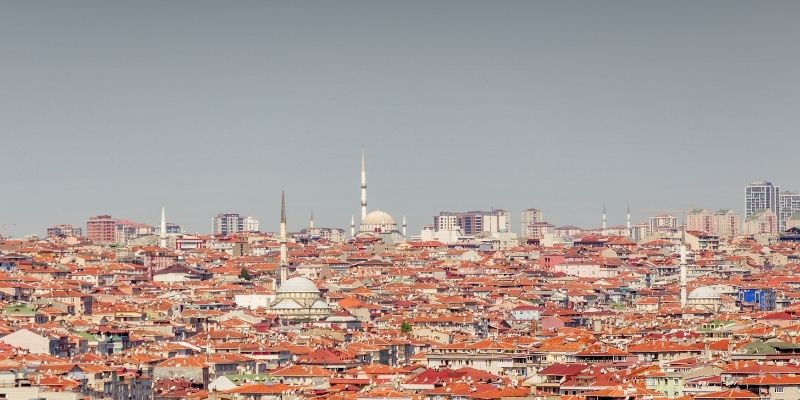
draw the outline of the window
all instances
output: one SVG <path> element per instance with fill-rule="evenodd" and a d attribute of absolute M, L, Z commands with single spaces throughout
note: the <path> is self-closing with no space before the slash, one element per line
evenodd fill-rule
<path fill-rule="evenodd" d="M 783 393 L 784 391 L 784 387 L 780 386 L 776 387 L 774 387 L 774 392 L 777 393 Z"/>

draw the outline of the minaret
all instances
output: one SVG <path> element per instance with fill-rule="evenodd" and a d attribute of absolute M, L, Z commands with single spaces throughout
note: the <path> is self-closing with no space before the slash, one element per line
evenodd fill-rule
<path fill-rule="evenodd" d="M 603 207 L 602 220 L 602 228 L 604 232 L 607 228 L 607 223 L 606 208 L 605 203 Z"/>
<path fill-rule="evenodd" d="M 314 229 L 315 226 L 314 221 L 314 216 L 313 211 L 312 209 L 310 217 L 309 226 L 310 229 Z"/>
<path fill-rule="evenodd" d="M 686 308 L 687 302 L 687 272 L 686 257 L 685 234 L 685 228 L 682 232 L 682 235 L 680 249 L 680 304 L 682 309 Z"/>
<path fill-rule="evenodd" d="M 402 220 L 402 233 L 405 238 L 407 235 L 407 226 L 406 217 L 407 216 L 403 215 Z"/>
<path fill-rule="evenodd" d="M 284 283 L 288 279 L 287 254 L 287 243 L 285 201 L 285 197 L 282 190 L 281 204 L 280 229 L 279 235 L 280 247 L 280 258 L 279 262 L 280 274 L 280 284 Z"/>
<path fill-rule="evenodd" d="M 349 236 L 354 237 L 355 237 L 355 224 L 354 215 L 351 215 L 350 231 L 351 235 Z"/>
<path fill-rule="evenodd" d="M 166 223 L 165 208 L 166 207 L 162 206 L 161 220 L 160 225 L 160 247 L 163 248 L 167 248 L 167 244 Z"/>
<path fill-rule="evenodd" d="M 626 223 L 627 233 L 630 238 L 631 235 L 631 221 L 630 206 L 628 202 L 626 217 Z"/>
<path fill-rule="evenodd" d="M 362 148 L 361 167 L 361 187 L 360 185 L 361 193 L 361 218 L 362 222 L 366 217 L 367 213 L 367 194 L 366 190 L 367 188 L 366 182 L 365 161 L 365 156 Z"/>

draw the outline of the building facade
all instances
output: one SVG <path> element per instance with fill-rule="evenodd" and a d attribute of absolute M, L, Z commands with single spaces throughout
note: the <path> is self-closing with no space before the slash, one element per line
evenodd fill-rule
<path fill-rule="evenodd" d="M 222 213 L 224 214 L 219 214 L 213 218 L 213 234 L 227 236 L 239 232 L 255 232 L 259 230 L 259 221 L 253 217 L 244 217 L 237 213 Z"/>
<path fill-rule="evenodd" d="M 129 241 L 143 236 L 152 235 L 155 231 L 154 227 L 146 224 L 125 220 L 118 220 L 115 226 L 115 235 L 114 242 L 123 245 L 128 243 Z"/>
<path fill-rule="evenodd" d="M 737 213 L 729 209 L 720 209 L 713 214 L 713 233 L 719 236 L 720 238 L 729 239 L 740 234 L 741 218 Z"/>
<path fill-rule="evenodd" d="M 102 243 L 115 243 L 115 236 L 116 226 L 118 221 L 109 215 L 99 215 L 101 216 L 96 216 L 89 219 L 86 224 L 86 237 L 93 242 Z"/>
<path fill-rule="evenodd" d="M 767 209 L 763 210 L 759 210 L 748 218 L 746 220 L 744 224 L 744 235 L 750 235 L 764 234 L 771 235 L 778 235 L 778 216 L 774 211 Z"/>
<path fill-rule="evenodd" d="M 713 217 L 708 209 L 692 209 L 687 216 L 687 230 L 709 233 L 713 233 Z"/>
<path fill-rule="evenodd" d="M 784 191 L 780 193 L 779 200 L 779 228 L 782 232 L 788 229 L 787 222 L 792 216 L 794 214 L 800 212 L 800 193 Z"/>
<path fill-rule="evenodd" d="M 653 234 L 662 231 L 667 232 L 676 230 L 679 228 L 678 223 L 678 219 L 674 216 L 670 214 L 658 214 L 660 215 L 653 216 L 649 218 L 649 234 Z"/>
<path fill-rule="evenodd" d="M 749 219 L 753 215 L 761 210 L 772 210 L 776 215 L 780 215 L 780 206 L 779 201 L 780 187 L 768 181 L 753 182 L 745 187 L 745 219 Z"/>
<path fill-rule="evenodd" d="M 473 235 L 485 232 L 493 233 L 510 232 L 511 220 L 510 212 L 503 210 L 452 212 L 444 211 L 434 217 L 434 230 L 452 230 L 459 229 L 466 235 Z"/>
<path fill-rule="evenodd" d="M 82 227 L 76 227 L 72 225 L 68 224 L 59 224 L 47 228 L 47 238 L 64 237 L 78 237 L 82 236 L 83 232 Z"/>
<path fill-rule="evenodd" d="M 521 212 L 521 228 L 520 233 L 522 237 L 530 237 L 531 235 L 530 227 L 534 224 L 543 222 L 543 215 L 542 211 L 534 208 L 529 208 Z"/>

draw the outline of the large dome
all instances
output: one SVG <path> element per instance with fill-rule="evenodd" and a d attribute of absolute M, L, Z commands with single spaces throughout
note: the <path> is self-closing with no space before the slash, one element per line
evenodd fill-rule
<path fill-rule="evenodd" d="M 376 210 L 368 213 L 361 223 L 363 225 L 396 225 L 394 218 L 389 214 L 383 211 Z"/>
<path fill-rule="evenodd" d="M 721 295 L 715 290 L 712 287 L 706 286 L 695 288 L 688 296 L 689 299 L 720 299 Z"/>
<path fill-rule="evenodd" d="M 302 277 L 292 277 L 281 284 L 276 293 L 319 293 L 320 291 L 312 281 L 306 278 Z"/>

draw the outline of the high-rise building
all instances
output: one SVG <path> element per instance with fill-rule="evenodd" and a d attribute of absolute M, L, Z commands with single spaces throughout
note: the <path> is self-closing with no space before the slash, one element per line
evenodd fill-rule
<path fill-rule="evenodd" d="M 82 228 L 78 227 L 68 224 L 59 224 L 47 228 L 47 238 L 64 237 L 78 237 L 82 236 Z"/>
<path fill-rule="evenodd" d="M 650 225 L 646 223 L 638 223 L 640 224 L 635 224 L 631 226 L 630 230 L 630 238 L 635 241 L 640 241 L 646 238 L 650 235 L 649 231 L 650 229 Z"/>
<path fill-rule="evenodd" d="M 504 210 L 493 210 L 491 211 L 449 212 L 445 211 L 434 217 L 434 228 L 436 231 L 443 230 L 453 230 L 459 228 L 464 235 L 473 235 L 484 232 L 494 233 L 505 232 L 510 232 L 511 218 L 509 212 Z"/>
<path fill-rule="evenodd" d="M 713 217 L 708 209 L 692 209 L 687 215 L 687 230 L 692 231 L 696 231 L 708 233 L 713 233 Z"/>
<path fill-rule="evenodd" d="M 670 214 L 661 214 L 649 217 L 649 234 L 653 234 L 660 231 L 673 231 L 679 229 L 678 223 L 678 219 Z"/>
<path fill-rule="evenodd" d="M 781 215 L 779 199 L 780 191 L 780 187 L 775 185 L 768 181 L 753 182 L 745 187 L 745 219 L 749 219 L 753 215 L 762 210 L 771 210 L 777 215 Z"/>
<path fill-rule="evenodd" d="M 115 243 L 115 232 L 118 221 L 109 215 L 101 215 L 88 219 L 86 225 L 86 235 L 89 240 L 99 243 Z"/>
<path fill-rule="evenodd" d="M 531 226 L 534 224 L 543 222 L 543 215 L 542 211 L 534 208 L 529 208 L 521 212 L 521 227 L 520 234 L 524 237 L 528 237 L 532 236 Z"/>
<path fill-rule="evenodd" d="M 243 223 L 244 227 L 244 231 L 249 232 L 258 232 L 259 230 L 259 222 L 256 218 L 249 216 L 244 218 L 244 222 Z"/>
<path fill-rule="evenodd" d="M 780 193 L 779 198 L 779 228 L 782 232 L 788 229 L 787 222 L 795 213 L 800 212 L 800 193 L 785 191 Z"/>
<path fill-rule="evenodd" d="M 259 230 L 259 221 L 255 218 L 250 216 L 246 217 L 240 215 L 236 213 L 222 213 L 224 214 L 219 214 L 213 218 L 213 234 L 227 236 L 239 232 L 255 232 Z"/>
<path fill-rule="evenodd" d="M 721 238 L 729 239 L 739 234 L 741 222 L 740 217 L 737 213 L 729 209 L 720 209 L 714 213 L 712 217 L 713 227 L 713 233 Z"/>

